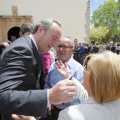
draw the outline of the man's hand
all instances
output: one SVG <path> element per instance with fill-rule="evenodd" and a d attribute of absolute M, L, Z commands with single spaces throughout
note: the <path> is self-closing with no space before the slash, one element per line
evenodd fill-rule
<path fill-rule="evenodd" d="M 70 102 L 75 94 L 76 88 L 76 83 L 73 81 L 71 81 L 67 79 L 65 80 L 63 80 L 59 82 L 54 86 L 50 89 L 49 90 L 49 99 L 48 97 L 50 104 L 57 104 L 66 103 Z"/>
<path fill-rule="evenodd" d="M 60 61 L 57 61 L 56 63 L 56 67 L 61 74 L 65 79 L 72 77 L 71 76 L 70 72 L 69 67 L 66 63 L 62 63 L 61 59 Z"/>
<path fill-rule="evenodd" d="M 15 120 L 36 120 L 34 117 L 30 116 L 20 115 L 12 114 L 12 119 Z"/>

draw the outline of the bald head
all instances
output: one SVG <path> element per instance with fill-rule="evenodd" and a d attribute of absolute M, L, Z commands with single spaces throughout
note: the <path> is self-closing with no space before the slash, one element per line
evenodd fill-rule
<path fill-rule="evenodd" d="M 10 45 L 6 42 L 1 43 L 6 47 L 8 47 Z"/>
<path fill-rule="evenodd" d="M 57 45 L 57 52 L 58 60 L 61 60 L 63 63 L 68 61 L 71 57 L 73 53 L 73 46 L 71 38 L 67 37 L 61 37 L 61 38 Z"/>
<path fill-rule="evenodd" d="M 2 54 L 3 50 L 10 45 L 6 42 L 2 42 L 0 45 L 0 54 Z"/>
<path fill-rule="evenodd" d="M 70 37 L 61 37 L 59 42 L 64 42 L 69 43 L 69 45 L 73 46 L 73 45 L 72 41 Z"/>

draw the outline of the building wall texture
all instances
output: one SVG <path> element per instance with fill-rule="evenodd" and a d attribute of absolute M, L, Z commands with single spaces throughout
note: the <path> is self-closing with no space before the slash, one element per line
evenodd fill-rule
<path fill-rule="evenodd" d="M 62 35 L 71 37 L 73 41 L 76 37 L 80 43 L 81 42 L 85 40 L 85 41 L 89 41 L 89 4 L 89 0 L 0 0 L 0 16 L 12 16 L 12 6 L 18 6 L 18 16 L 27 16 L 25 15 L 32 16 L 33 18 L 33 23 L 35 24 L 39 22 L 40 20 L 48 18 L 53 18 L 59 21 L 62 25 Z"/>

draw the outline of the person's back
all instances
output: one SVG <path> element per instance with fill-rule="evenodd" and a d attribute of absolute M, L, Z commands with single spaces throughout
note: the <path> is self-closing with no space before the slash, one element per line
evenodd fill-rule
<path fill-rule="evenodd" d="M 60 116 L 58 116 L 62 118 L 58 119 L 59 120 L 120 120 L 120 113 L 119 115 L 120 109 L 120 100 L 108 102 L 108 103 L 101 104 L 97 104 L 93 98 L 91 97 L 89 98 L 87 98 L 89 99 L 83 102 L 78 105 L 75 105 L 68 108 L 64 110 L 64 114 L 63 112 L 62 117 L 61 116 L 61 113 Z"/>

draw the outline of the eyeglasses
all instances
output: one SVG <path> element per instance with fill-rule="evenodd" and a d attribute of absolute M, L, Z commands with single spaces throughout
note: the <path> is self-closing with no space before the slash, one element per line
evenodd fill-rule
<path fill-rule="evenodd" d="M 59 45 L 56 47 L 60 49 L 61 48 L 65 49 L 72 48 L 74 47 L 72 46 L 62 45 Z"/>

